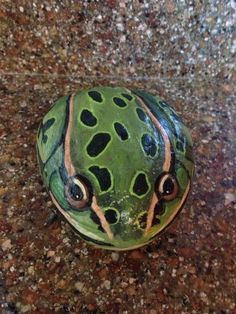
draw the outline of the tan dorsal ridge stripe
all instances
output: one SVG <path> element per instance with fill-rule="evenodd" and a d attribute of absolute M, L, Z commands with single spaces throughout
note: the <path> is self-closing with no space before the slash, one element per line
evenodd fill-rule
<path fill-rule="evenodd" d="M 73 125 L 73 120 L 74 102 L 74 98 L 75 94 L 72 94 L 70 98 L 69 104 L 68 123 L 65 137 L 64 150 L 65 148 L 64 159 L 65 167 L 67 171 L 69 177 L 74 176 L 75 174 L 75 170 L 72 162 L 71 155 L 71 147 L 70 142 Z"/>
<path fill-rule="evenodd" d="M 139 101 L 141 105 L 154 124 L 161 134 L 162 137 L 164 141 L 165 147 L 165 160 L 163 166 L 163 171 L 168 172 L 169 172 L 171 164 L 171 144 L 167 133 L 164 128 L 148 107 L 140 97 L 136 95 L 136 97 Z"/>

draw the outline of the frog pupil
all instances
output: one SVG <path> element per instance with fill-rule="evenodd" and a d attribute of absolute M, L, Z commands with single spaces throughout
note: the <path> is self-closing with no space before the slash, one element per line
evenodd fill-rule
<path fill-rule="evenodd" d="M 174 188 L 174 184 L 172 180 L 169 178 L 167 178 L 164 183 L 163 186 L 163 194 L 168 195 L 169 195 L 173 192 Z"/>
<path fill-rule="evenodd" d="M 81 189 L 78 185 L 74 184 L 73 183 L 70 187 L 69 191 L 71 196 L 74 200 L 78 201 L 83 199 L 83 193 Z"/>

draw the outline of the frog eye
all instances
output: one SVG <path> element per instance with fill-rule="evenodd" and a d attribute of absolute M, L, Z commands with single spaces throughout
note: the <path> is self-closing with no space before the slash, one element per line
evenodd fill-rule
<path fill-rule="evenodd" d="M 65 189 L 65 194 L 68 201 L 70 205 L 76 209 L 80 209 L 90 204 L 91 202 L 91 194 L 89 186 L 85 183 L 85 179 L 77 176 L 76 177 L 72 177 L 68 179 Z"/>
<path fill-rule="evenodd" d="M 163 199 L 168 201 L 173 200 L 176 196 L 179 190 L 179 188 L 176 180 L 173 175 L 172 175 L 168 173 L 162 175 L 157 184 L 157 192 Z"/>

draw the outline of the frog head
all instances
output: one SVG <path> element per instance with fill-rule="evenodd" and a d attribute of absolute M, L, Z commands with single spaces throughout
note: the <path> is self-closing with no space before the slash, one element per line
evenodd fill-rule
<path fill-rule="evenodd" d="M 189 192 L 191 180 L 193 175 L 192 144 L 188 130 L 181 120 L 170 106 L 159 98 L 143 91 L 116 87 L 96 87 L 96 88 L 84 90 L 70 96 L 59 99 L 44 118 L 39 129 L 37 143 L 38 158 L 43 179 L 57 208 L 83 239 L 90 243 L 104 248 L 116 250 L 126 250 L 139 247 L 151 241 L 154 237 L 168 226 L 183 206 Z"/>

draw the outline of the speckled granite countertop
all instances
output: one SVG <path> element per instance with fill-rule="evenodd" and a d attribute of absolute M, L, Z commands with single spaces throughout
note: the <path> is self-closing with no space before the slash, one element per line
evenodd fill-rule
<path fill-rule="evenodd" d="M 130 1 L 126 0 L 82 1 L 13 1 L 2 0 L 0 15 L 0 152 L 0 196 L 1 262 L 0 311 L 5 314 L 16 313 L 141 313 L 149 314 L 166 313 L 236 313 L 236 233 L 235 122 L 236 118 L 234 89 L 235 81 L 235 6 L 234 1 L 198 1 Z M 50 106 L 58 97 L 84 87 L 101 84 L 141 87 L 160 95 L 172 104 L 181 114 L 192 132 L 194 143 L 196 166 L 196 173 L 192 192 L 183 211 L 169 229 L 151 244 L 141 249 L 124 253 L 111 252 L 94 249 L 76 237 L 65 222 L 56 219 L 49 227 L 44 227 L 45 220 L 54 207 L 47 194 L 39 175 L 35 153 L 35 138 L 39 122 Z"/>

